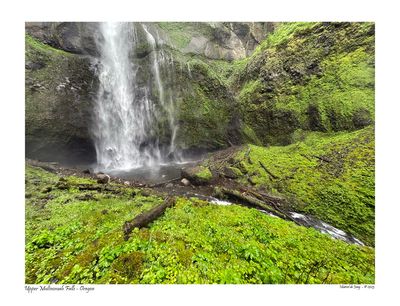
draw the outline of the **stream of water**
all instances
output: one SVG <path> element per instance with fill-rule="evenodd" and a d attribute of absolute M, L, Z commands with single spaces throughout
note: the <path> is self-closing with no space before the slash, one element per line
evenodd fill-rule
<path fill-rule="evenodd" d="M 295 212 L 289 212 L 290 216 L 294 219 L 300 224 L 306 227 L 312 227 L 319 231 L 332 237 L 332 238 L 342 240 L 348 243 L 364 246 L 365 244 L 361 241 L 353 236 L 331 225 L 324 222 L 313 217 L 302 214 Z M 194 194 L 192 195 L 198 198 L 207 201 L 213 204 L 226 206 L 227 205 L 232 205 L 233 203 L 223 200 L 218 199 L 210 196 L 206 196 L 198 194 Z M 261 209 L 257 209 L 261 212 L 273 217 L 278 217 L 273 214 Z"/>

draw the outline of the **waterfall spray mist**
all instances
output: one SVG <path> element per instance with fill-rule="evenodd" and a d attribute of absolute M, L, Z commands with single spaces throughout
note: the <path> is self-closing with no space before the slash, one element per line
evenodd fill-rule
<path fill-rule="evenodd" d="M 155 39 L 145 25 L 126 23 L 101 23 L 100 28 L 102 39 L 98 41 L 98 46 L 100 57 L 98 72 L 99 82 L 99 88 L 94 113 L 94 121 L 93 132 L 97 157 L 98 169 L 102 170 L 131 169 L 145 166 L 154 167 L 166 161 L 165 156 L 175 152 L 175 137 L 177 129 L 174 118 L 174 108 L 172 96 L 167 97 L 163 88 L 160 71 L 160 66 L 163 62 L 164 56 L 157 56 Z M 150 60 L 151 66 L 140 68 L 149 70 L 151 78 L 149 84 L 144 85 L 138 81 L 138 64 L 135 60 L 134 50 L 138 41 L 137 31 L 139 26 L 144 30 L 147 42 L 151 48 Z M 170 138 L 168 153 L 161 147 L 157 127 L 160 117 L 166 113 Z M 153 99 L 151 91 L 153 82 L 158 93 L 158 99 Z"/>

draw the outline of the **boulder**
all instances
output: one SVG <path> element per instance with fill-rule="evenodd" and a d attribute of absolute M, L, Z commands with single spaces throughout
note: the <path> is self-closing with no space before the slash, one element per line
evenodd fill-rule
<path fill-rule="evenodd" d="M 194 166 L 196 167 L 191 167 L 182 169 L 181 172 L 181 176 L 186 179 L 190 181 L 193 185 L 203 185 L 208 184 L 212 180 L 213 176 L 209 168 L 208 167 L 200 166 Z"/>
<path fill-rule="evenodd" d="M 188 179 L 184 178 L 181 180 L 181 184 L 183 184 L 185 186 L 189 186 L 190 185 L 190 181 Z"/>
<path fill-rule="evenodd" d="M 97 180 L 97 183 L 104 184 L 106 184 L 110 182 L 110 176 L 106 174 L 102 173 L 98 173 L 96 176 Z"/>

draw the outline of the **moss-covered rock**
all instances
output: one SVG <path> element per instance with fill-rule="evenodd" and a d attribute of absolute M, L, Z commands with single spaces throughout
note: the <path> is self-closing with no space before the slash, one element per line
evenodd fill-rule
<path fill-rule="evenodd" d="M 186 57 L 176 52 L 172 55 L 175 61 L 175 82 L 170 86 L 175 90 L 174 95 L 176 103 L 176 121 L 179 125 L 176 138 L 177 146 L 184 150 L 200 149 L 205 150 L 212 150 L 227 147 L 231 143 L 237 143 L 240 139 L 240 130 L 238 124 L 238 111 L 234 97 L 230 91 L 225 78 L 218 72 L 221 66 L 220 62 L 216 62 L 203 59 Z"/>
<path fill-rule="evenodd" d="M 96 47 L 96 41 L 100 36 L 98 23 L 94 22 L 26 22 L 25 27 L 26 33 L 38 40 L 57 49 L 69 52 L 70 53 L 87 55 L 98 56 L 98 51 Z"/>
<path fill-rule="evenodd" d="M 275 23 L 269 22 L 173 22 L 159 22 L 154 24 L 158 28 L 167 44 L 185 54 L 192 54 L 214 60 L 225 60 L 229 61 L 243 58 L 251 54 L 261 40 L 265 38 L 267 34 L 273 31 Z"/>
<path fill-rule="evenodd" d="M 181 177 L 188 179 L 192 184 L 197 185 L 202 185 L 210 183 L 213 177 L 212 173 L 208 167 L 202 166 L 193 166 L 195 167 L 190 167 L 182 169 Z"/>
<path fill-rule="evenodd" d="M 261 44 L 251 57 L 243 61 L 236 72 L 236 87 L 243 119 L 247 127 L 251 128 L 264 144 L 287 144 L 293 141 L 294 132 L 298 129 L 324 131 L 355 130 L 370 124 L 374 121 L 374 23 L 283 23 Z"/>
<path fill-rule="evenodd" d="M 92 100 L 96 92 L 96 79 L 92 70 L 91 61 L 88 57 L 73 54 L 45 45 L 27 34 L 26 39 L 26 51 L 25 106 L 26 150 L 27 157 L 45 160 L 92 162 L 95 158 L 95 153 L 89 131 L 89 127 L 91 123 Z"/>

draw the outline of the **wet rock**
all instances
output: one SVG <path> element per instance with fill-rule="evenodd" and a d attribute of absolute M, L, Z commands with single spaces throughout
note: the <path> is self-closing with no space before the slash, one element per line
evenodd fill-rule
<path fill-rule="evenodd" d="M 127 186 L 130 186 L 130 182 L 128 181 L 124 181 L 124 183 L 123 184 Z"/>
<path fill-rule="evenodd" d="M 82 173 L 87 174 L 91 174 L 92 173 L 91 169 L 87 168 L 89 169 L 84 169 L 82 172 Z"/>
<path fill-rule="evenodd" d="M 110 176 L 106 174 L 102 173 L 99 173 L 96 175 L 97 183 L 102 184 L 106 184 L 110 182 Z"/>
<path fill-rule="evenodd" d="M 168 183 L 168 185 L 167 183 L 165 187 L 168 188 L 172 188 L 173 186 L 173 184 L 172 183 Z"/>
<path fill-rule="evenodd" d="M 200 166 L 194 166 L 196 167 L 192 167 L 186 168 L 181 170 L 181 177 L 185 178 L 190 181 L 193 185 L 203 185 L 207 184 L 212 180 L 213 176 L 209 168 L 208 167 Z"/>
<path fill-rule="evenodd" d="M 41 62 L 37 62 L 27 61 L 25 64 L 25 68 L 27 69 L 34 70 L 38 70 L 44 67 L 45 65 L 45 64 Z"/>
<path fill-rule="evenodd" d="M 184 178 L 181 180 L 181 184 L 183 184 L 185 186 L 189 186 L 190 185 L 190 181 L 188 179 Z"/>

